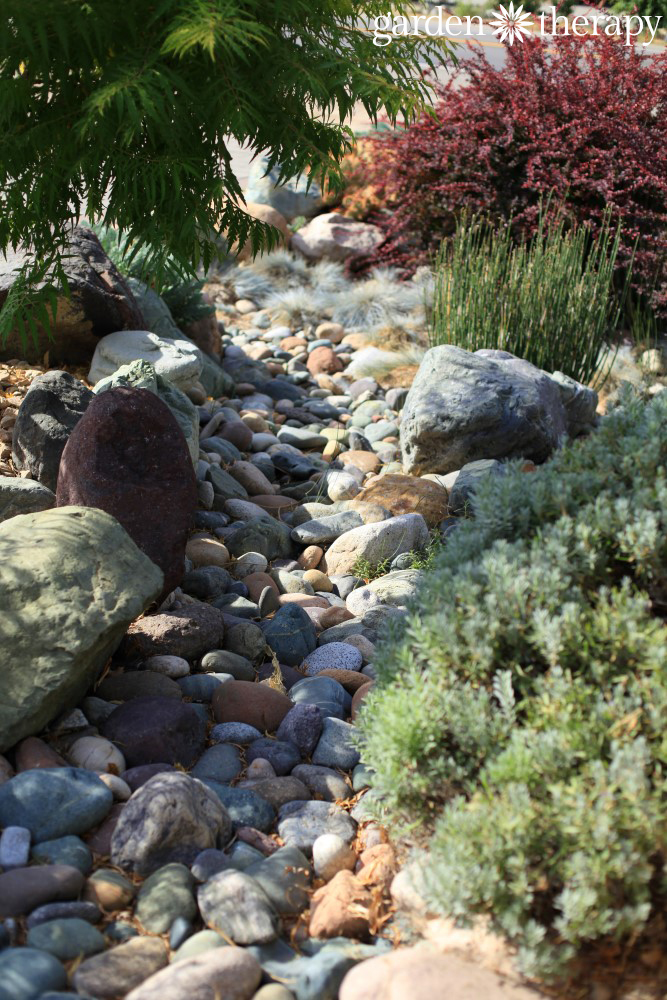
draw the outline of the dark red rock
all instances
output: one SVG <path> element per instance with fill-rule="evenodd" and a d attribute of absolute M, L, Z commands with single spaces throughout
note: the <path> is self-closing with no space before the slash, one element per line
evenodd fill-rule
<path fill-rule="evenodd" d="M 97 854 L 104 856 L 109 855 L 112 835 L 119 820 L 125 804 L 124 802 L 116 802 L 112 807 L 108 815 L 96 830 L 86 835 L 84 839 L 89 848 Z"/>
<path fill-rule="evenodd" d="M 123 526 L 137 545 L 164 573 L 164 597 L 176 587 L 183 578 L 185 548 L 197 501 L 196 479 L 185 438 L 175 418 L 165 403 L 148 390 L 121 387 L 109 390 L 94 398 L 72 432 L 62 454 L 57 485 L 57 506 L 79 505 L 99 508 L 114 516 Z"/>
<path fill-rule="evenodd" d="M 122 752 L 130 768 L 140 765 L 157 763 L 180 764 L 187 768 L 193 765 L 204 750 L 206 737 L 206 723 L 191 705 L 170 698 L 156 697 L 140 697 L 124 703 L 114 710 L 105 721 L 101 729 L 102 735 L 113 742 Z"/>
<path fill-rule="evenodd" d="M 246 681 L 232 680 L 218 686 L 213 695 L 212 708 L 216 721 L 220 723 L 234 721 L 247 723 L 262 731 L 275 732 L 287 713 L 294 705 L 287 696 L 266 685 Z"/>
<path fill-rule="evenodd" d="M 21 916 L 46 903 L 77 898 L 83 887 L 85 880 L 83 874 L 76 868 L 66 865 L 42 865 L 34 867 L 16 869 L 0 874 L 0 918 Z"/>
<path fill-rule="evenodd" d="M 212 650 L 222 648 L 225 616 L 221 610 L 203 603 L 196 603 L 168 613 L 149 616 L 138 620 L 130 626 L 124 640 L 122 649 L 123 655 L 132 660 L 142 660 L 154 655 L 175 655 L 191 661 L 200 657 Z"/>
<path fill-rule="evenodd" d="M 242 451 L 248 451 L 252 442 L 253 433 L 247 425 L 243 422 L 234 420 L 224 424 L 217 434 L 232 444 Z"/>

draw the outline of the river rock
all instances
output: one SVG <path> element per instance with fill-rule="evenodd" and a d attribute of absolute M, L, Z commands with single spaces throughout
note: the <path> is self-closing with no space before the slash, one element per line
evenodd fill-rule
<path fill-rule="evenodd" d="M 293 769 L 292 776 L 297 777 L 309 790 L 311 797 L 330 802 L 348 799 L 352 793 L 350 786 L 341 775 L 340 772 L 327 767 L 310 764 L 301 764 Z"/>
<path fill-rule="evenodd" d="M 67 983 L 67 974 L 63 965 L 52 955 L 34 948 L 20 947 L 22 948 L 7 948 L 0 951 L 0 1000 L 34 1000 L 48 991 L 65 990 Z"/>
<path fill-rule="evenodd" d="M 332 803 L 319 801 L 297 802 L 286 803 L 279 811 L 278 834 L 284 841 L 286 846 L 295 846 L 305 853 L 310 854 L 315 840 L 324 833 L 335 833 L 348 843 L 352 841 L 356 833 L 356 823 L 344 810 Z"/>
<path fill-rule="evenodd" d="M 276 736 L 279 741 L 286 741 L 296 746 L 302 756 L 307 758 L 312 753 L 322 732 L 322 715 L 316 704 L 296 704 L 287 714 L 282 721 L 277 731 Z"/>
<path fill-rule="evenodd" d="M 285 695 L 265 685 L 244 681 L 229 681 L 214 693 L 212 701 L 213 714 L 219 723 L 234 722 L 243 722 L 261 731 L 275 732 L 292 705 L 290 699 Z"/>
<path fill-rule="evenodd" d="M 326 669 L 331 669 L 356 671 L 360 670 L 363 660 L 361 653 L 355 647 L 343 642 L 331 642 L 316 649 L 307 656 L 301 664 L 301 668 L 307 676 L 314 676 Z"/>
<path fill-rule="evenodd" d="M 157 697 L 139 697 L 126 702 L 115 709 L 101 727 L 103 735 L 118 747 L 122 747 L 127 764 L 131 768 L 144 764 L 164 763 L 179 764 L 186 768 L 192 765 L 204 750 L 206 734 L 206 723 L 191 705 L 171 698 Z"/>
<path fill-rule="evenodd" d="M 0 476 L 0 523 L 20 514 L 35 513 L 53 508 L 56 502 L 55 494 L 45 486 L 30 479 L 23 479 L 10 476 Z"/>
<path fill-rule="evenodd" d="M 124 996 L 130 991 L 137 987 L 167 965 L 167 949 L 164 941 L 156 937 L 141 936 L 131 939 L 104 953 L 88 959 L 79 965 L 73 973 L 73 984 L 79 994 L 92 996 L 101 1000 L 114 1000 L 119 996 Z"/>
<path fill-rule="evenodd" d="M 310 897 L 309 893 L 312 871 L 308 860 L 301 851 L 293 847 L 283 847 L 267 858 L 250 866 L 245 873 L 254 878 L 266 894 L 278 913 L 282 915 L 296 915 L 306 908 Z"/>
<path fill-rule="evenodd" d="M 366 503 L 379 504 L 395 516 L 407 513 L 419 513 L 430 528 L 436 527 L 448 515 L 448 494 L 446 489 L 439 484 L 417 477 L 398 474 L 387 474 L 379 477 L 367 484 L 351 503 L 352 511 L 357 503 Z"/>
<path fill-rule="evenodd" d="M 74 834 L 84 833 L 101 822 L 112 807 L 113 795 L 95 773 L 81 769 L 66 767 L 40 768 L 23 772 L 0 787 L 0 827 L 20 826 L 30 830 L 34 843 Z"/>
<path fill-rule="evenodd" d="M 261 968 L 256 958 L 243 949 L 227 947 L 209 950 L 203 954 L 176 962 L 152 976 L 126 996 L 125 1000 L 176 1000 L 186 996 L 190 1000 L 251 1000 L 261 979 Z"/>
<path fill-rule="evenodd" d="M 162 590 L 162 574 L 136 546 L 120 525 L 109 515 L 97 509 L 63 508 L 15 517 L 0 526 L 0 604 L 4 613 L 0 619 L 0 640 L 2 648 L 13 651 L 3 666 L 3 703 L 0 707 L 0 751 L 9 748 L 24 736 L 40 731 L 47 723 L 78 702 L 119 643 L 129 624 Z"/>
<path fill-rule="evenodd" d="M 29 930 L 26 941 L 27 945 L 49 953 L 64 962 L 80 957 L 86 957 L 104 951 L 106 947 L 104 936 L 87 921 L 77 918 L 49 920 Z"/>
<path fill-rule="evenodd" d="M 148 873 L 169 862 L 191 864 L 198 853 L 207 848 L 222 846 L 229 840 L 232 830 L 230 817 L 218 799 L 203 783 L 180 772 L 173 772 L 154 776 L 134 794 L 124 808 L 112 837 L 111 846 L 112 861 L 119 867 L 142 874 Z"/>
<path fill-rule="evenodd" d="M 308 654 L 316 648 L 317 640 L 315 629 L 310 619 L 304 610 L 296 604 L 289 604 L 280 608 L 271 620 L 261 623 L 261 627 L 267 643 L 276 655 L 280 663 L 292 666 L 298 666 Z"/>
<path fill-rule="evenodd" d="M 54 901 L 75 899 L 83 889 L 84 877 L 78 869 L 63 865 L 39 865 L 41 866 L 16 869 L 0 874 L 0 918 L 17 917 L 27 914 L 41 905 Z"/>
<path fill-rule="evenodd" d="M 352 770 L 359 762 L 360 754 L 353 743 L 355 726 L 336 718 L 329 717 L 324 719 L 322 734 L 314 751 L 312 757 L 313 764 L 344 770 Z"/>
<path fill-rule="evenodd" d="M 194 896 L 194 877 L 185 865 L 177 863 L 170 863 L 159 868 L 145 880 L 138 894 L 135 915 L 147 933 L 160 934 L 167 933 L 176 919 L 183 918 L 189 922 L 196 917 L 198 912 Z"/>
<path fill-rule="evenodd" d="M 416 513 L 408 513 L 384 521 L 362 525 L 347 532 L 334 541 L 326 554 L 327 575 L 352 573 L 357 560 L 367 561 L 373 568 L 377 568 L 383 561 L 393 558 L 400 553 L 420 550 L 427 544 L 429 537 L 428 528 L 422 516 Z"/>
<path fill-rule="evenodd" d="M 353 256 L 371 253 L 383 241 L 384 236 L 379 227 L 353 219 L 335 212 L 329 212 L 318 216 L 297 231 L 292 237 L 292 247 L 310 259 L 326 258 L 331 260 L 344 261 Z"/>
<path fill-rule="evenodd" d="M 475 460 L 519 457 L 543 462 L 573 430 L 578 433 L 595 426 L 596 393 L 570 380 L 563 382 L 508 352 L 483 350 L 472 353 L 450 344 L 431 348 L 424 357 L 403 407 L 400 435 L 404 470 L 412 474 L 447 473 Z"/>
<path fill-rule="evenodd" d="M 164 573 L 163 598 L 177 586 L 183 578 L 185 548 L 197 501 L 196 480 L 186 442 L 180 427 L 166 404 L 148 390 L 118 387 L 95 397 L 69 439 L 63 452 L 58 479 L 57 506 L 73 504 L 105 510 L 120 522 L 137 545 Z"/>
<path fill-rule="evenodd" d="M 148 616 L 130 626 L 122 649 L 131 659 L 142 660 L 154 655 L 166 655 L 179 656 L 187 660 L 194 660 L 222 644 L 224 633 L 224 615 L 220 610 L 203 603 L 198 602 L 167 613 Z"/>
<path fill-rule="evenodd" d="M 222 933 L 240 945 L 259 944 L 276 939 L 278 928 L 277 916 L 267 896 L 254 879 L 242 872 L 224 871 L 212 878 L 198 890 L 199 909 L 207 926 Z"/>

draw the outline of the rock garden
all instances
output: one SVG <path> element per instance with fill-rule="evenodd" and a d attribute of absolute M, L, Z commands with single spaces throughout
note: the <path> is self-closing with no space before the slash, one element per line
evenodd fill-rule
<path fill-rule="evenodd" d="M 342 190 L 288 177 L 269 156 L 256 161 L 244 194 L 244 213 L 271 228 L 274 246 L 257 247 L 230 214 L 216 232 L 217 255 L 185 278 L 172 257 L 152 272 L 121 227 L 82 218 L 68 230 L 62 260 L 39 279 L 52 307 L 0 335 L 0 957 L 0 1000 L 528 1000 L 651 1000 L 665 994 L 664 843 L 667 386 L 663 272 L 648 286 L 667 218 L 653 203 L 638 223 L 656 222 L 656 245 L 635 244 L 636 268 L 622 227 L 581 197 L 576 219 L 536 198 L 503 223 L 494 201 L 439 215 L 444 186 L 424 217 L 415 200 L 428 143 L 450 142 L 452 169 L 465 172 L 453 122 L 469 95 L 465 88 L 438 108 L 440 135 L 430 116 L 385 138 L 366 139 L 344 160 Z M 0 260 L 0 311 L 16 310 L 30 254 L 20 247 Z M 640 64 L 629 75 L 640 91 L 651 74 Z M 580 73 L 568 47 L 558 72 Z M 604 72 L 619 66 L 605 49 Z"/>

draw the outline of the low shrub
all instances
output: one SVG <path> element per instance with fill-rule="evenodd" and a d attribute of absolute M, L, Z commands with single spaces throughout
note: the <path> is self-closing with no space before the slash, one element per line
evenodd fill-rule
<path fill-rule="evenodd" d="M 359 267 L 388 263 L 410 268 L 433 259 L 443 238 L 451 235 L 461 210 L 512 221 L 514 235 L 532 235 L 538 224 L 540 202 L 553 190 L 555 202 L 565 202 L 569 218 L 599 229 L 608 208 L 623 227 L 619 264 L 626 264 L 638 239 L 634 278 L 637 288 L 652 297 L 655 307 L 667 312 L 667 54 L 645 56 L 607 36 L 579 38 L 568 36 L 544 40 L 534 37 L 507 49 L 503 66 L 495 69 L 478 49 L 461 66 L 467 82 L 454 77 L 444 89 L 434 115 L 425 115 L 412 127 L 366 141 L 374 150 L 371 158 L 364 153 L 367 187 L 384 207 L 369 218 L 384 229 L 387 239 L 372 259 L 359 263 Z"/>
<path fill-rule="evenodd" d="M 462 218 L 452 239 L 444 242 L 437 258 L 433 314 L 429 336 L 431 345 L 453 344 L 473 352 L 482 348 L 505 350 L 551 372 L 560 370 L 584 383 L 603 379 L 605 372 L 599 370 L 602 353 L 614 333 L 620 315 L 619 301 L 614 292 L 614 268 L 621 234 L 612 240 L 607 219 L 594 240 L 583 226 L 568 231 L 562 218 L 545 229 L 541 223 L 530 242 L 515 244 L 509 226 L 493 228 L 481 220 Z"/>
<path fill-rule="evenodd" d="M 392 828 L 420 845 L 416 853 L 427 898 L 436 910 L 464 920 L 483 913 L 517 944 L 522 968 L 531 975 L 557 977 L 585 944 L 638 935 L 665 901 L 663 865 L 667 827 L 667 627 L 667 401 L 665 392 L 647 404 L 627 399 L 604 419 L 599 431 L 567 447 L 532 475 L 523 474 L 520 462 L 509 463 L 506 476 L 487 479 L 476 495 L 474 516 L 455 530 L 438 553 L 404 625 L 393 625 L 374 658 L 378 681 L 359 717 L 363 760 L 374 769 L 374 809 Z"/>

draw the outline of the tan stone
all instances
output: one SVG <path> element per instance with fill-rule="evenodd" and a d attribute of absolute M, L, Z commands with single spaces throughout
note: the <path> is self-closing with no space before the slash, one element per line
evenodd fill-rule
<path fill-rule="evenodd" d="M 244 204 L 239 206 L 247 214 L 260 221 L 268 224 L 278 229 L 281 235 L 281 245 L 288 246 L 289 244 L 291 233 L 284 217 L 280 212 L 270 206 L 258 203 L 250 202 Z M 248 260 L 252 258 L 252 247 L 251 240 L 248 240 L 239 251 L 238 256 L 239 261 Z"/>
<path fill-rule="evenodd" d="M 318 373 L 332 374 L 343 370 L 343 364 L 332 348 L 322 346 L 314 349 L 308 356 L 306 366 L 311 374 L 320 374 Z"/>
<path fill-rule="evenodd" d="M 395 516 L 414 512 L 421 514 L 429 527 L 436 527 L 448 514 L 448 494 L 444 487 L 425 479 L 399 474 L 391 474 L 379 477 L 369 483 L 355 499 L 356 502 L 368 502 L 380 504 Z"/>
<path fill-rule="evenodd" d="M 318 325 L 315 332 L 316 339 L 328 339 L 334 344 L 339 344 L 343 339 L 345 335 L 344 327 L 341 324 L 330 321 L 326 321 Z"/>
<path fill-rule="evenodd" d="M 119 996 L 124 996 L 168 963 L 168 955 L 166 943 L 158 937 L 139 936 L 131 939 L 103 953 L 87 959 L 74 970 L 73 983 L 79 993 L 94 996 L 100 1000 L 114 1000 Z"/>
<path fill-rule="evenodd" d="M 354 695 L 356 691 L 365 687 L 369 686 L 369 678 L 363 674 L 353 670 L 347 670 L 336 668 L 327 668 L 318 672 L 317 676 L 328 676 L 339 682 L 349 693 Z"/>
<path fill-rule="evenodd" d="M 307 347 L 307 341 L 300 337 L 296 336 L 290 336 L 282 339 L 279 344 L 280 348 L 287 351 L 298 353 Z"/>
<path fill-rule="evenodd" d="M 217 722 L 244 722 L 255 727 L 261 731 L 275 732 L 293 704 L 287 696 L 265 685 L 247 681 L 233 680 L 219 686 L 213 695 L 212 708 Z"/>
<path fill-rule="evenodd" d="M 307 570 L 316 568 L 325 553 L 320 546 L 314 545 L 310 545 L 305 548 L 297 560 L 299 565 L 302 569 Z"/>
<path fill-rule="evenodd" d="M 255 503 L 257 495 L 262 498 L 275 495 L 276 487 L 257 466 L 248 461 L 240 460 L 230 465 L 227 471 L 238 483 L 244 487 Z"/>
<path fill-rule="evenodd" d="M 380 467 L 380 460 L 375 452 L 359 450 L 350 450 L 342 453 L 339 457 L 339 461 L 346 467 L 351 465 L 365 473 L 372 473 L 377 471 Z"/>
<path fill-rule="evenodd" d="M 311 900 L 309 932 L 312 937 L 321 938 L 331 938 L 341 936 L 351 938 L 366 938 L 369 933 L 369 917 L 368 910 L 371 900 L 371 894 L 350 871 L 344 870 L 337 873 L 329 883 L 316 891 Z"/>
<path fill-rule="evenodd" d="M 200 538 L 194 538 L 189 540 L 186 546 L 186 557 L 190 559 L 195 567 L 214 565 L 220 567 L 226 567 L 230 561 L 229 553 L 225 545 L 218 541 L 212 539 Z"/>
<path fill-rule="evenodd" d="M 371 661 L 375 652 L 375 645 L 366 637 L 360 634 L 349 636 L 343 641 L 357 648 L 362 654 L 362 655 L 365 664 Z"/>
<path fill-rule="evenodd" d="M 322 451 L 322 458 L 326 461 L 332 461 L 338 457 L 342 450 L 342 446 L 340 442 L 333 440 L 329 440 Z"/>
<path fill-rule="evenodd" d="M 126 908 L 132 901 L 135 895 L 135 888 L 129 880 L 118 872 L 111 870 L 100 869 L 90 876 L 86 883 L 84 891 L 84 899 L 91 902 L 95 902 L 103 911 L 114 912 Z"/>
<path fill-rule="evenodd" d="M 357 872 L 357 877 L 362 884 L 368 887 L 380 886 L 388 892 L 397 867 L 395 852 L 392 846 L 386 842 L 368 848 L 363 851 L 359 859 L 362 867 Z"/>
<path fill-rule="evenodd" d="M 278 597 L 280 594 L 279 588 L 273 578 L 268 573 L 259 572 L 249 574 L 242 580 L 248 588 L 250 600 L 257 602 L 260 597 L 262 592 L 266 587 L 270 587 Z"/>
<path fill-rule="evenodd" d="M 303 580 L 311 585 L 315 591 L 319 591 L 329 593 L 333 591 L 333 584 L 326 574 L 316 569 L 309 569 L 304 573 Z"/>
<path fill-rule="evenodd" d="M 240 415 L 242 420 L 254 433 L 269 432 L 269 426 L 265 418 L 259 414 L 252 411 L 245 411 L 241 410 Z"/>
<path fill-rule="evenodd" d="M 496 973 L 472 964 L 452 955 L 441 955 L 424 944 L 407 948 L 399 949 L 358 964 L 346 974 L 340 989 L 339 1000 L 429 1000 L 515 1000 L 536 1000 L 536 995 L 532 990 L 508 981 Z"/>
<path fill-rule="evenodd" d="M 322 629 L 325 629 L 350 620 L 355 617 L 347 608 L 337 607 L 329 607 L 319 619 L 319 623 Z"/>
<path fill-rule="evenodd" d="M 267 512 L 280 519 L 280 515 L 296 508 L 299 504 L 295 499 L 277 494 L 272 495 L 264 494 L 257 494 L 252 497 L 253 502 Z"/>

